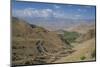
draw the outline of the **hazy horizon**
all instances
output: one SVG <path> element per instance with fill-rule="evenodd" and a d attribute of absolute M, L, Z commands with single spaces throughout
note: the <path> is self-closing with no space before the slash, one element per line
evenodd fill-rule
<path fill-rule="evenodd" d="M 29 23 L 45 27 L 46 29 L 46 27 L 48 28 L 52 28 L 52 27 L 60 29 L 67 28 L 72 26 L 75 25 L 86 23 L 88 24 L 95 23 L 95 15 L 96 9 L 95 11 L 95 6 L 83 5 L 62 4 L 54 4 L 46 3 L 42 3 L 32 2 L 34 3 L 26 2 L 21 2 L 17 1 L 16 4 L 13 0 L 12 5 L 12 16 L 17 17 L 24 20 L 29 22 Z"/>

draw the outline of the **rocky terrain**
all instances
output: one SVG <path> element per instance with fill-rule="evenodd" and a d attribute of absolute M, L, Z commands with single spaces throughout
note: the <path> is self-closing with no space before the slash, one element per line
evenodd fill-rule
<path fill-rule="evenodd" d="M 23 20 L 19 19 L 15 17 L 12 17 L 12 64 L 13 66 L 18 65 L 27 65 L 34 64 L 32 65 L 40 64 L 57 63 L 69 62 L 86 61 L 91 61 L 95 60 L 96 56 L 95 48 L 95 27 L 93 26 L 82 26 L 86 28 L 83 29 L 79 27 L 82 27 L 80 26 L 77 27 L 69 31 L 65 30 L 49 31 L 46 29 L 42 27 L 36 25 L 30 24 Z"/>
<path fill-rule="evenodd" d="M 76 32 L 80 33 L 79 37 L 75 39 L 75 42 L 71 43 L 74 47 L 73 49 L 76 51 L 71 54 L 65 57 L 59 59 L 59 60 L 52 62 L 55 63 L 59 63 L 72 62 L 87 61 L 95 61 L 96 59 L 96 45 L 95 36 L 96 34 L 95 29 L 95 25 L 89 26 L 86 26 L 86 25 L 81 28 L 79 27 L 78 26 L 76 30 L 75 27 L 73 31 Z M 69 30 L 71 31 L 73 30 Z"/>
<path fill-rule="evenodd" d="M 53 62 L 60 58 L 68 55 L 74 52 L 74 50 L 72 50 L 72 47 L 69 42 L 65 41 L 63 41 L 59 35 L 54 32 L 49 31 L 41 27 L 39 27 L 35 25 L 29 24 L 26 22 L 17 18 L 13 17 L 12 20 L 12 65 L 20 65 L 35 64 L 44 64 Z"/>

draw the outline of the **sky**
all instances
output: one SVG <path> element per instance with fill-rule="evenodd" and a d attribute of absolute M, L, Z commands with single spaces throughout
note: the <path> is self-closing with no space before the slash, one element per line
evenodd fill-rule
<path fill-rule="evenodd" d="M 58 18 L 73 19 L 95 19 L 95 6 L 78 5 L 66 4 L 57 4 L 43 3 L 36 3 L 32 2 L 34 3 L 26 2 L 22 2 L 16 1 L 18 2 L 15 1 L 13 2 L 12 3 L 12 15 L 15 16 L 20 17 L 35 18 L 48 18 L 46 19 L 54 18 Z"/>
<path fill-rule="evenodd" d="M 52 27 L 56 28 L 54 27 L 58 28 L 59 25 L 59 28 L 64 28 L 68 26 L 75 25 L 77 21 L 77 25 L 78 24 L 83 21 L 87 23 L 88 22 L 95 21 L 96 7 L 92 5 L 91 6 L 89 5 L 83 5 L 67 4 L 63 4 L 51 3 L 53 4 L 49 3 L 33 2 L 25 2 L 21 1 L 23 2 L 13 0 L 12 5 L 12 16 L 20 18 L 25 20 L 32 24 L 38 25 L 46 27 L 51 27 L 52 29 Z"/>

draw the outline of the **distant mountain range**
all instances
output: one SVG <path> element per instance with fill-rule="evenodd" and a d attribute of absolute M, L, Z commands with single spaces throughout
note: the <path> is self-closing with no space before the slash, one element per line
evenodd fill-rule
<path fill-rule="evenodd" d="M 66 29 L 67 27 L 67 29 L 72 27 L 77 26 L 81 24 L 88 24 L 86 25 L 90 24 L 94 24 L 95 23 L 95 19 L 72 19 L 58 18 L 48 18 L 50 19 L 45 18 L 41 18 L 37 17 L 38 18 L 20 18 L 26 21 L 31 24 L 38 25 L 36 26 L 41 26 L 49 30 L 54 31 L 61 29 Z"/>

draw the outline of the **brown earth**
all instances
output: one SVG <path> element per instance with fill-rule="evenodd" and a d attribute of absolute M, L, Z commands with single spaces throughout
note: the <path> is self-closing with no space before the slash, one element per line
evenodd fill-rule
<path fill-rule="evenodd" d="M 65 42 L 60 39 L 59 35 L 58 35 L 54 32 L 48 31 L 45 29 L 41 27 L 36 26 L 31 24 L 29 24 L 24 21 L 20 20 L 16 18 L 12 18 L 12 64 L 14 65 L 18 65 L 33 64 L 39 64 L 52 63 L 50 62 L 57 60 L 55 59 L 60 58 L 56 56 L 61 56 L 66 54 L 67 55 L 73 52 L 73 50 L 72 50 L 70 45 L 65 43 Z"/>
<path fill-rule="evenodd" d="M 92 26 L 88 26 L 84 25 L 77 27 L 72 30 L 69 31 L 74 31 L 80 33 L 81 33 L 80 38 L 79 36 L 76 40 L 76 42 L 72 43 L 66 42 L 56 33 L 58 32 L 53 31 L 49 31 L 41 27 L 34 25 L 28 23 L 24 21 L 14 17 L 12 19 L 12 65 L 21 65 L 38 64 L 55 63 L 71 62 L 82 61 L 90 61 L 95 60 L 95 48 L 96 50 L 95 43 L 95 29 L 94 25 Z M 81 28 L 79 27 L 83 27 L 83 29 Z M 63 33 L 62 31 L 61 33 Z"/>

